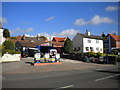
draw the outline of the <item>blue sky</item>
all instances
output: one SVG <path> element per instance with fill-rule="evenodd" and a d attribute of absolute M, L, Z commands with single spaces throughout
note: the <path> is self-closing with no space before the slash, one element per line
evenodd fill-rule
<path fill-rule="evenodd" d="M 38 34 L 48 36 L 46 35 L 60 36 L 64 37 L 65 36 L 74 37 L 77 32 L 84 33 L 85 33 L 86 29 L 92 33 L 90 34 L 97 35 L 101 35 L 103 31 L 105 34 L 117 32 L 118 30 L 118 3 L 116 2 L 71 2 L 15 2 L 3 2 L 2 5 L 2 10 L 3 26 L 4 28 L 8 28 L 10 30 L 11 34 L 11 36 L 14 36 L 26 34 L 31 36 L 35 36 Z"/>

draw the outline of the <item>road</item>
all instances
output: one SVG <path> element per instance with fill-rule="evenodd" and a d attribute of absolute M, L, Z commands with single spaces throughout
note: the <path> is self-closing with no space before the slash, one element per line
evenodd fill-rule
<path fill-rule="evenodd" d="M 120 72 L 119 72 L 117 67 L 110 66 L 108 67 L 104 67 L 97 69 L 78 70 L 64 71 L 58 71 L 46 72 L 42 72 L 30 74 L 8 74 L 4 75 L 3 82 L 3 88 L 51 88 L 51 90 L 56 90 L 66 88 L 118 88 L 118 83 L 120 79 L 120 78 L 117 78 L 120 76 Z"/>

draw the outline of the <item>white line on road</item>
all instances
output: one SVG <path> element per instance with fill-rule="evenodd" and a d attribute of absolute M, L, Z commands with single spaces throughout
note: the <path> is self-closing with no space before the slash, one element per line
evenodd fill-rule
<path fill-rule="evenodd" d="M 55 89 L 51 89 L 53 90 L 57 90 L 67 88 L 73 87 L 75 85 L 67 85 L 69 86 L 60 87 Z"/>
<path fill-rule="evenodd" d="M 73 85 L 68 85 L 70 86 L 59 87 L 62 88 L 69 88 L 75 86 Z"/>
<path fill-rule="evenodd" d="M 120 75 L 120 74 L 115 74 L 115 75 L 106 77 L 104 78 L 94 80 L 96 81 L 105 80 L 106 79 L 114 77 Z"/>

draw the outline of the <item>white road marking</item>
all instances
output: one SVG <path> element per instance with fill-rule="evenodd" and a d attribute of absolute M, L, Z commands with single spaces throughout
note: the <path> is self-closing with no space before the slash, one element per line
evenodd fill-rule
<path fill-rule="evenodd" d="M 115 74 L 115 75 L 106 77 L 99 79 L 94 80 L 96 81 L 105 80 L 106 79 L 114 77 L 120 75 L 120 74 Z"/>
<path fill-rule="evenodd" d="M 69 88 L 74 86 L 75 85 L 70 85 L 68 86 L 60 87 L 61 89 L 64 88 Z"/>
<path fill-rule="evenodd" d="M 67 88 L 73 87 L 75 85 L 67 85 L 69 86 L 60 87 L 55 89 L 51 89 L 53 90 L 57 90 Z"/>

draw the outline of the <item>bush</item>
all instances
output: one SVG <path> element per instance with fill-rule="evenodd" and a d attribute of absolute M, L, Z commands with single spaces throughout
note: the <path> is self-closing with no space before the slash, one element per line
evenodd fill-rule
<path fill-rule="evenodd" d="M 18 39 L 15 37 L 10 37 L 12 39 L 16 39 L 14 40 Z"/>
<path fill-rule="evenodd" d="M 117 62 L 120 62 L 120 56 L 117 57 Z"/>
<path fill-rule="evenodd" d="M 117 55 L 118 55 L 118 51 L 119 52 L 117 49 L 113 49 L 112 52 L 112 54 Z"/>
<path fill-rule="evenodd" d="M 3 45 L 6 51 L 7 50 L 14 50 L 15 49 L 15 45 L 12 41 L 8 40 L 6 40 L 3 44 Z"/>
<path fill-rule="evenodd" d="M 6 53 L 11 54 L 20 54 L 21 52 L 13 50 L 3 50 L 2 53 L 2 55 Z"/>
<path fill-rule="evenodd" d="M 98 57 L 103 55 L 101 54 L 103 53 L 98 52 L 96 54 Z"/>
<path fill-rule="evenodd" d="M 95 53 L 91 51 L 92 52 L 87 52 L 86 55 L 90 56 L 94 56 L 95 54 Z"/>
<path fill-rule="evenodd" d="M 0 56 L 2 56 L 4 52 L 5 48 L 4 50 L 5 47 L 2 45 L 0 45 Z"/>

